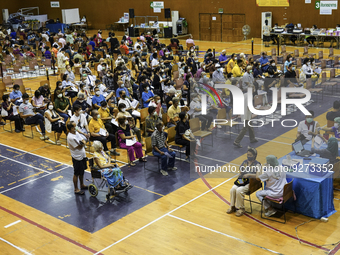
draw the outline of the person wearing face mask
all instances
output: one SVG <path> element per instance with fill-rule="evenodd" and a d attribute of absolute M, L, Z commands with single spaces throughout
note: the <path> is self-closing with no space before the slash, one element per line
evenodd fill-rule
<path fill-rule="evenodd" d="M 284 64 L 284 73 L 286 73 L 289 65 L 293 63 L 292 59 L 293 59 L 291 55 L 288 55 Z"/>
<path fill-rule="evenodd" d="M 86 62 L 84 60 L 81 64 L 80 73 L 83 74 L 84 72 L 89 75 L 92 75 L 92 72 L 88 66 L 86 66 Z"/>
<path fill-rule="evenodd" d="M 336 130 L 338 137 L 330 137 L 328 141 L 321 135 L 316 135 L 323 140 L 323 143 L 327 144 L 327 147 L 323 149 L 319 148 L 315 148 L 315 137 L 312 138 L 311 151 L 313 153 L 319 154 L 321 158 L 324 158 L 329 159 L 329 164 L 330 164 L 334 165 L 337 161 L 337 157 L 339 156 L 339 151 L 338 147 L 339 135 L 338 131 L 339 127 L 339 123 L 337 123 L 337 127 L 333 126 L 337 129 Z"/>
<path fill-rule="evenodd" d="M 41 140 L 50 139 L 46 136 L 45 135 L 45 131 L 44 118 L 41 114 L 37 113 L 34 113 L 33 108 L 34 110 L 34 108 L 30 102 L 29 104 L 29 96 L 26 92 L 22 97 L 23 98 L 23 102 L 19 107 L 19 113 L 21 118 L 24 119 L 26 125 L 37 124 L 40 126 L 41 131 L 42 135 L 40 138 Z"/>
<path fill-rule="evenodd" d="M 72 98 L 77 96 L 78 90 L 75 86 L 71 81 L 69 77 L 68 78 L 68 74 L 64 74 L 63 77 L 62 85 L 62 89 L 65 91 L 65 95 Z"/>
<path fill-rule="evenodd" d="M 152 99 L 153 101 L 154 94 L 150 89 L 149 91 L 149 86 L 146 84 L 143 85 L 143 90 L 144 90 L 142 94 L 142 100 L 144 109 L 145 108 L 149 106 L 149 103 Z"/>
<path fill-rule="evenodd" d="M 101 106 L 98 110 L 99 116 L 100 114 L 100 118 L 104 124 L 107 131 L 111 134 L 115 134 L 117 130 L 117 127 L 111 122 L 114 118 L 112 114 L 111 116 L 110 110 L 106 101 L 102 101 L 100 104 Z M 115 114 L 119 113 L 118 112 L 117 108 L 115 111 Z"/>
<path fill-rule="evenodd" d="M 299 140 L 304 144 L 311 140 L 313 137 L 320 133 L 320 126 L 318 122 L 316 121 L 314 121 L 314 111 L 309 111 L 311 115 L 306 115 L 305 120 L 301 121 L 298 126 L 298 129 L 295 142 Z"/>
<path fill-rule="evenodd" d="M 175 126 L 176 126 L 179 121 L 179 114 L 181 113 L 181 109 L 179 106 L 179 98 L 175 97 L 172 101 L 173 103 L 169 108 L 167 113 L 167 117 L 168 121 L 167 126 L 169 128 Z"/>
<path fill-rule="evenodd" d="M 65 53 L 65 49 L 63 47 L 57 54 L 57 59 L 58 69 L 59 69 L 61 73 L 65 73 L 66 69 L 66 57 L 64 53 Z"/>
<path fill-rule="evenodd" d="M 114 90 L 114 76 L 111 70 L 109 69 L 108 68 L 106 75 L 105 74 L 102 78 L 103 84 L 105 84 L 106 88 L 110 90 Z"/>
<path fill-rule="evenodd" d="M 60 138 L 61 135 L 64 130 L 65 135 L 66 133 L 67 135 L 66 129 L 65 122 L 63 122 L 64 118 L 59 115 L 54 109 L 53 103 L 51 102 L 50 101 L 47 105 L 47 109 L 44 114 L 45 122 L 45 130 L 49 133 L 51 133 L 53 130 L 56 134 L 56 139 L 55 143 L 58 145 L 61 145 Z"/>
<path fill-rule="evenodd" d="M 69 98 L 64 97 L 63 92 L 58 90 L 56 94 L 58 96 L 55 98 L 54 105 L 55 103 L 55 108 L 59 115 L 64 118 L 64 122 L 66 123 L 69 117 L 68 112 L 68 111 L 70 108 Z"/>
<path fill-rule="evenodd" d="M 259 60 L 259 61 L 261 65 L 262 72 L 267 72 L 268 67 L 270 66 L 269 59 L 268 60 L 266 52 L 262 52 L 262 55 L 260 59 Z"/>
<path fill-rule="evenodd" d="M 87 102 L 85 98 L 85 94 L 83 92 L 79 92 L 76 100 L 73 104 L 73 108 L 76 105 L 80 105 L 81 107 L 82 112 L 87 116 L 88 115 L 90 110 L 91 110 L 91 107 Z"/>
<path fill-rule="evenodd" d="M 89 123 L 90 139 L 90 141 L 94 141 L 96 140 L 100 141 L 103 145 L 104 149 L 104 151 L 111 154 L 112 155 L 116 156 L 120 156 L 120 155 L 116 150 L 116 140 L 115 135 L 112 134 L 107 131 L 104 124 L 100 118 L 101 117 L 97 110 L 92 110 L 92 118 Z M 109 150 L 107 146 L 107 142 L 111 142 L 111 150 Z"/>
<path fill-rule="evenodd" d="M 11 92 L 9 96 L 12 103 L 13 103 L 18 106 L 23 102 L 22 93 L 20 90 L 20 86 L 17 84 L 16 83 L 13 87 L 13 91 Z"/>
<path fill-rule="evenodd" d="M 107 64 L 106 63 L 102 63 L 101 66 L 102 66 L 101 70 L 98 75 L 101 80 L 107 73 Z"/>
<path fill-rule="evenodd" d="M 57 91 L 59 91 L 65 92 L 65 90 L 67 89 L 63 88 L 62 81 L 57 81 L 56 83 L 56 87 L 54 91 L 54 96 L 56 99 Z"/>
<path fill-rule="evenodd" d="M 118 105 L 118 113 L 116 116 L 116 120 L 117 120 L 121 117 L 125 117 L 126 119 L 126 124 L 129 124 L 131 129 L 132 130 L 134 134 L 136 134 L 138 140 L 143 146 L 144 144 L 141 136 L 141 132 L 139 128 L 137 128 L 135 119 L 133 117 L 126 109 L 125 103 L 124 105 L 123 103 Z"/>
<path fill-rule="evenodd" d="M 188 57 L 186 63 L 189 68 L 190 66 L 191 72 L 192 74 L 196 74 L 197 70 L 197 65 L 195 59 L 194 53 L 191 52 L 189 55 L 189 59 Z"/>
<path fill-rule="evenodd" d="M 280 71 L 277 70 L 277 66 L 276 65 L 275 60 L 271 60 L 270 62 L 270 66 L 267 69 L 267 70 L 269 77 L 273 78 L 277 78 L 280 74 Z"/>
<path fill-rule="evenodd" d="M 161 159 L 161 168 L 160 172 L 163 176 L 167 176 L 168 174 L 167 170 L 177 171 L 177 167 L 175 167 L 175 161 L 176 153 L 171 149 L 170 148 L 167 142 L 167 133 L 163 131 L 164 126 L 162 121 L 157 121 L 155 131 L 152 133 L 151 138 L 151 144 L 153 148 L 153 155 Z M 166 154 L 170 155 L 172 157 L 168 158 Z"/>
<path fill-rule="evenodd" d="M 39 90 L 36 90 L 34 93 L 34 97 L 33 97 L 31 102 L 34 108 L 35 106 L 36 110 L 36 111 L 43 115 L 44 115 L 44 113 L 47 108 L 47 107 L 44 101 L 44 97 L 41 95 Z"/>
<path fill-rule="evenodd" d="M 286 175 L 286 171 L 283 170 L 282 166 L 280 166 L 276 156 L 270 155 L 266 157 L 266 165 L 262 167 L 262 172 L 260 175 L 256 175 L 256 179 L 266 183 L 264 190 L 260 190 L 256 192 L 256 196 L 263 205 L 266 211 L 265 216 L 268 217 L 275 215 L 276 211 L 267 200 L 263 199 L 267 196 L 273 198 L 279 198 L 283 196 L 284 188 L 285 184 L 287 184 Z"/>
<path fill-rule="evenodd" d="M 163 103 L 163 90 L 162 83 L 164 87 L 164 82 L 166 82 L 169 80 L 165 77 L 166 78 L 162 77 L 164 73 L 158 66 L 154 71 L 154 78 L 152 82 L 152 86 L 154 87 L 154 93 L 160 95 L 162 103 Z"/>
<path fill-rule="evenodd" d="M 232 71 L 234 67 L 237 63 L 237 55 L 234 53 L 233 52 L 228 63 L 227 64 L 227 73 L 232 73 Z"/>
<path fill-rule="evenodd" d="M 254 178 L 254 176 L 259 175 L 261 168 L 261 163 L 256 160 L 257 154 L 257 150 L 254 148 L 248 147 L 247 152 L 247 159 L 243 161 L 240 167 L 240 174 L 235 181 L 230 191 L 230 207 L 227 211 L 227 214 L 230 214 L 236 212 L 235 216 L 240 217 L 245 213 L 244 200 L 244 196 L 248 193 L 249 189 L 250 178 Z"/>
<path fill-rule="evenodd" d="M 126 111 L 133 115 L 137 117 L 141 117 L 139 116 L 141 115 L 136 112 L 138 108 L 139 104 L 139 103 L 135 106 L 137 107 L 133 107 L 131 102 L 129 98 L 126 95 L 126 91 L 122 90 L 121 90 L 119 94 L 120 100 L 119 98 L 118 105 L 123 104 L 125 105 Z"/>
<path fill-rule="evenodd" d="M 127 139 L 129 139 L 133 140 L 137 137 L 132 133 L 132 131 L 129 124 L 126 124 L 126 117 L 119 117 L 118 120 L 119 125 L 117 133 L 118 135 L 118 139 L 119 147 L 123 149 L 127 149 L 128 154 L 129 158 L 129 165 L 131 166 L 135 166 L 134 159 L 135 161 L 135 153 L 137 158 L 138 158 L 140 162 L 146 162 L 146 160 L 143 156 L 142 145 L 140 142 L 136 142 L 132 145 L 127 145 Z"/>
<path fill-rule="evenodd" d="M 311 62 L 309 58 L 305 58 L 303 62 L 303 67 L 302 65 L 300 76 L 300 80 L 305 81 L 311 78 L 314 72 L 311 66 Z M 312 86 L 314 89 L 315 83 L 315 82 L 312 82 Z"/>
<path fill-rule="evenodd" d="M 148 111 L 149 115 L 146 118 L 146 132 L 148 137 L 152 135 L 152 133 L 156 130 L 156 126 L 157 122 L 161 120 L 158 115 L 156 111 L 156 107 L 152 106 L 149 106 Z"/>
<path fill-rule="evenodd" d="M 233 67 L 232 72 L 234 78 L 241 77 L 242 77 L 244 73 L 242 69 L 241 68 L 243 61 L 240 59 L 238 59 L 237 62 L 237 64 Z"/>
<path fill-rule="evenodd" d="M 229 59 L 226 55 L 226 50 L 222 50 L 222 51 L 219 57 L 219 62 L 220 66 L 224 67 L 228 62 Z"/>
<path fill-rule="evenodd" d="M 192 96 L 192 100 L 190 104 L 190 109 L 188 112 L 189 115 L 191 119 L 195 118 L 199 118 L 199 119 L 201 122 L 201 127 L 202 131 L 209 131 L 210 129 L 211 124 L 214 118 L 211 114 L 201 115 L 201 100 L 199 95 L 195 93 L 192 93 L 191 98 Z"/>
<path fill-rule="evenodd" d="M 324 127 L 320 130 L 329 131 L 327 132 L 332 132 L 334 133 L 334 137 L 339 140 L 340 140 L 340 117 L 336 117 L 335 119 L 334 117 L 334 126 L 332 127 Z"/>
<path fill-rule="evenodd" d="M 118 87 L 119 87 L 116 91 L 116 96 L 119 101 L 120 97 L 120 91 L 124 91 L 126 96 L 126 97 L 130 99 L 130 97 L 131 99 L 130 94 L 127 88 L 126 88 L 124 83 L 122 83 L 124 82 L 120 80 L 119 82 L 118 80 Z"/>
<path fill-rule="evenodd" d="M 296 77 L 295 67 L 294 67 L 292 63 L 288 65 L 287 70 L 285 73 L 285 77 L 284 82 L 285 80 L 285 85 L 286 87 L 290 86 L 291 87 L 299 87 L 301 86 L 298 81 Z"/>
<path fill-rule="evenodd" d="M 252 66 L 248 65 L 246 68 L 246 72 L 244 74 L 242 78 L 242 86 L 245 87 L 250 87 L 254 86 L 254 78 L 252 74 Z M 257 95 L 257 88 L 255 88 L 255 92 Z"/>
<path fill-rule="evenodd" d="M 6 110 L 8 115 L 5 117 L 3 117 L 5 121 L 7 120 L 16 122 L 15 123 L 15 132 L 18 133 L 22 131 L 24 131 L 22 123 L 22 121 L 19 115 L 14 115 L 13 112 L 14 103 L 10 101 L 9 95 L 3 95 L 2 98 L 3 102 L 1 103 L 1 107 Z"/>
<path fill-rule="evenodd" d="M 69 64 L 66 68 L 66 70 L 65 74 L 69 75 L 67 77 L 69 81 L 74 82 L 75 80 L 75 76 L 72 70 L 71 69 L 70 65 Z"/>
<path fill-rule="evenodd" d="M 99 109 L 100 107 L 100 103 L 103 101 L 107 101 L 109 98 L 108 97 L 106 98 L 102 95 L 98 87 L 94 87 L 96 88 L 94 90 L 95 94 L 92 98 L 92 105 L 95 109 Z"/>
<path fill-rule="evenodd" d="M 215 65 L 215 69 L 217 69 L 213 72 L 212 76 L 212 80 L 214 83 L 225 84 L 226 82 L 226 80 L 223 73 L 223 69 L 219 63 L 216 63 Z"/>
<path fill-rule="evenodd" d="M 192 160 L 195 158 L 196 141 L 195 139 L 190 137 L 190 139 L 186 134 L 188 129 L 189 131 L 190 129 L 189 122 L 186 117 L 186 113 L 184 112 L 180 112 L 179 115 L 179 121 L 175 129 L 176 129 L 175 141 L 176 143 L 181 145 L 186 146 L 186 160 L 190 160 L 190 156 Z"/>
<path fill-rule="evenodd" d="M 79 133 L 83 140 L 87 142 L 88 141 L 90 137 L 90 133 L 87 120 L 85 114 L 82 113 L 82 110 L 81 105 L 77 104 L 73 106 L 73 111 L 74 113 L 71 118 L 70 121 L 73 121 L 76 125 L 76 131 Z"/>

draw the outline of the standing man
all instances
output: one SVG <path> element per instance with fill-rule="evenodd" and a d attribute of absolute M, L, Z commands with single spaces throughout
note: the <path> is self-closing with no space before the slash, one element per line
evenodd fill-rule
<path fill-rule="evenodd" d="M 242 120 L 244 122 L 244 126 L 239 134 L 235 140 L 233 144 L 237 147 L 242 148 L 242 146 L 240 143 L 247 131 L 249 130 L 249 134 L 250 142 L 253 143 L 258 142 L 258 141 L 255 137 L 253 127 L 249 126 L 248 122 L 251 120 L 252 114 L 248 107 L 248 87 L 244 87 L 243 89 L 244 97 L 244 106 L 245 114 L 243 115 L 241 115 L 241 122 Z M 252 86 L 253 90 L 254 93 L 254 86 Z"/>
<path fill-rule="evenodd" d="M 73 182 L 74 186 L 74 193 L 77 195 L 84 195 L 84 191 L 81 191 L 88 188 L 88 186 L 84 185 L 83 180 L 84 176 L 84 172 L 87 168 L 87 160 L 86 156 L 85 147 L 86 142 L 84 141 L 80 135 L 76 130 L 76 124 L 72 121 L 70 121 L 67 125 L 69 132 L 67 136 L 67 143 L 68 143 L 72 159 L 73 166 L 74 170 Z M 78 178 L 80 182 L 80 189 L 78 189 Z"/>

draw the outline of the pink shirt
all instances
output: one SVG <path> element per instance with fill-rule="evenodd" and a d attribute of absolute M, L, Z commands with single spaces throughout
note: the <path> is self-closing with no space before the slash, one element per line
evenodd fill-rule
<path fill-rule="evenodd" d="M 39 106 L 37 105 L 42 106 L 43 106 L 44 102 L 44 98 L 41 94 L 40 97 L 38 99 L 34 96 L 32 99 L 32 100 L 34 103 L 34 105 Z"/>
<path fill-rule="evenodd" d="M 195 45 L 194 40 L 190 38 L 186 40 L 186 44 L 189 44 L 190 43 Z"/>

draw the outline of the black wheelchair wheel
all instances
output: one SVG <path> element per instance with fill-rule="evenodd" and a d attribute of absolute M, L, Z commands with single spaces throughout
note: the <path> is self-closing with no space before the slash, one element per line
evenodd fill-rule
<path fill-rule="evenodd" d="M 93 184 L 91 184 L 88 186 L 88 190 L 90 194 L 92 197 L 96 197 L 98 194 L 98 188 Z"/>

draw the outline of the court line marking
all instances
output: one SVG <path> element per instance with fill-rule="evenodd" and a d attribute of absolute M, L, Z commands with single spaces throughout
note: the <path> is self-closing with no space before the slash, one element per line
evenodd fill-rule
<path fill-rule="evenodd" d="M 179 206 L 167 213 L 161 216 L 150 222 L 142 227 L 141 227 L 128 235 L 115 242 L 99 251 L 100 252 L 96 253 L 94 254 L 97 255 L 108 249 L 121 242 L 133 235 L 139 232 L 145 228 L 151 225 L 156 222 L 165 217 L 171 213 L 177 210 L 203 196 L 211 191 L 213 189 L 209 189 L 200 195 L 190 200 Z M 215 188 L 217 188 L 227 182 L 236 177 L 237 175 L 234 176 L 224 181 L 216 186 Z"/>
<path fill-rule="evenodd" d="M 0 154 L 0 157 L 2 157 L 8 160 L 13 161 L 20 164 L 30 167 L 37 170 L 42 171 L 46 173 L 50 173 L 52 171 L 48 171 L 32 166 L 25 163 L 23 163 L 19 161 L 9 158 Z"/>
<path fill-rule="evenodd" d="M 306 244 L 311 246 L 315 248 L 318 248 L 325 251 L 329 252 L 330 250 L 326 248 L 321 246 L 302 239 L 298 239 L 297 237 L 280 230 L 279 229 L 269 225 L 266 223 L 260 220 L 259 220 L 252 216 L 247 213 L 244 214 L 244 215 L 249 218 L 262 225 L 274 231 L 287 237 L 289 237 Z M 230 205 L 230 203 L 221 195 L 213 188 L 211 191 L 220 199 L 228 205 Z M 211 189 L 212 187 L 202 174 L 203 173 L 198 172 L 202 180 L 206 185 L 207 187 Z M 339 248 L 337 249 L 340 249 L 340 245 Z"/>
<path fill-rule="evenodd" d="M 12 226 L 16 224 L 21 222 L 21 220 L 17 220 L 19 221 L 16 221 L 5 226 L 4 228 L 7 228 Z"/>
<path fill-rule="evenodd" d="M 23 249 L 15 245 L 4 239 L 0 237 L 0 240 L 8 244 L 18 250 L 22 252 L 22 253 L 27 255 L 31 255 L 32 254 Z"/>
<path fill-rule="evenodd" d="M 92 253 L 101 254 L 91 248 L 88 247 L 78 242 L 63 235 L 56 232 L 29 219 L 12 211 L 1 206 L 0 205 L 0 209 L 8 213 L 37 227 L 45 231 L 58 237 L 71 243 Z M 26 253 L 29 254 L 31 253 Z"/>
<path fill-rule="evenodd" d="M 148 192 L 155 194 L 159 196 L 164 197 L 165 195 L 160 194 L 156 192 L 151 191 L 147 189 L 134 185 L 133 184 L 134 187 Z"/>
<path fill-rule="evenodd" d="M 206 227 L 201 225 L 184 219 L 170 214 L 168 216 L 172 217 L 173 218 L 177 219 L 195 226 L 208 230 L 215 233 L 223 235 L 230 238 L 244 243 L 249 244 L 258 248 L 271 252 L 271 253 L 283 255 L 283 254 L 272 250 L 258 245 L 252 243 L 242 239 L 235 237 L 219 231 Z"/>
<path fill-rule="evenodd" d="M 70 166 L 67 166 L 61 169 L 57 169 L 59 170 L 53 172 L 49 172 L 45 175 L 42 176 L 35 179 L 33 179 L 29 181 L 23 183 L 11 188 L 1 191 L 0 194 L 2 194 L 14 189 L 15 189 L 21 186 L 25 185 L 34 181 L 45 177 L 58 172 L 65 169 L 69 167 Z"/>

